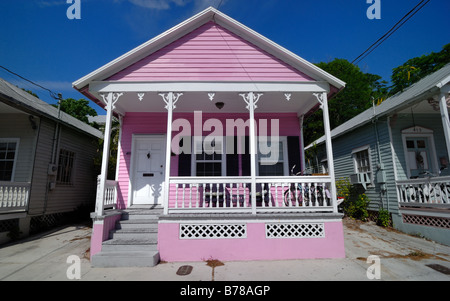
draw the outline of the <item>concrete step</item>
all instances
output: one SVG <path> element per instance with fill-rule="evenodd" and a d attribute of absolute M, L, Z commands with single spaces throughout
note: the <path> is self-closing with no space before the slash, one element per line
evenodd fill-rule
<path fill-rule="evenodd" d="M 127 212 L 131 214 L 143 214 L 143 213 L 147 214 L 162 215 L 164 211 L 162 206 L 152 206 L 142 205 L 140 206 L 132 206 L 124 210 L 123 211 L 123 212 Z"/>
<path fill-rule="evenodd" d="M 97 267 L 152 267 L 158 264 L 160 257 L 158 251 L 103 251 L 99 253 L 92 256 L 91 261 L 92 266 Z"/>
<path fill-rule="evenodd" d="M 129 210 L 122 212 L 122 220 L 130 220 L 134 219 L 149 220 L 153 220 L 157 221 L 160 214 L 155 212 L 152 210 L 141 210 L 143 211 L 133 210 L 131 211 Z"/>
<path fill-rule="evenodd" d="M 159 253 L 157 249 L 158 231 L 158 216 L 163 214 L 163 210 L 162 206 L 146 205 L 140 206 L 133 206 L 123 211 L 121 220 L 116 223 L 116 229 L 110 231 L 109 235 L 110 239 L 103 242 L 101 252 L 92 256 L 92 265 L 98 267 L 148 267 L 155 266 L 159 261 Z"/>
<path fill-rule="evenodd" d="M 147 239 L 134 239 L 136 240 L 130 239 L 113 239 L 105 241 L 102 246 L 102 252 L 117 251 L 157 251 L 157 238 L 149 238 Z"/>
<path fill-rule="evenodd" d="M 144 239 L 142 240 L 153 238 L 157 238 L 158 230 L 157 228 L 152 229 L 150 228 L 132 228 L 128 229 L 118 229 L 110 231 L 109 235 L 110 239 L 116 239 L 133 240 L 137 240 Z"/>
<path fill-rule="evenodd" d="M 163 210 L 163 209 L 162 205 L 133 205 L 129 207 L 125 210 Z"/>
<path fill-rule="evenodd" d="M 132 229 L 136 228 L 143 229 L 157 229 L 158 227 L 158 220 L 156 219 L 131 219 L 129 220 L 121 220 L 116 223 L 116 229 Z"/>

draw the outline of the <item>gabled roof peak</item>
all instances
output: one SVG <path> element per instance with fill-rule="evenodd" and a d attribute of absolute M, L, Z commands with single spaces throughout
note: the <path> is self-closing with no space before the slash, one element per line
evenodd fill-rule
<path fill-rule="evenodd" d="M 93 81 L 100 81 L 105 80 L 111 76 L 182 37 L 208 22 L 212 21 L 256 46 L 260 48 L 317 81 L 325 81 L 339 90 L 344 87 L 345 83 L 321 69 L 275 43 L 233 19 L 214 8 L 210 6 L 192 17 L 184 21 L 161 34 L 112 61 L 73 83 L 73 85 L 76 89 L 81 90 L 88 86 Z"/>

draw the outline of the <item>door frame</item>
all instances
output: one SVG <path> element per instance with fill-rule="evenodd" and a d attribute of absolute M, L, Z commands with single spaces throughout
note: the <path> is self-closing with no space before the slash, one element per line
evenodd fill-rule
<path fill-rule="evenodd" d="M 426 138 L 428 143 L 428 147 L 430 152 L 430 164 L 432 173 L 438 173 L 438 167 L 436 151 L 434 140 L 434 131 L 430 129 L 419 126 L 414 126 L 402 130 L 401 132 L 402 136 L 402 140 L 404 155 L 406 166 L 406 175 L 408 179 L 411 177 L 411 174 L 408 157 L 408 152 L 406 142 L 408 138 L 416 139 L 417 138 Z"/>
<path fill-rule="evenodd" d="M 166 134 L 132 134 L 131 154 L 130 165 L 129 183 L 128 196 L 128 207 L 133 206 L 134 190 L 133 186 L 135 173 L 136 149 L 136 140 L 140 138 L 148 139 L 155 138 L 161 139 L 163 142 L 163 153 L 161 165 L 166 165 L 166 147 L 167 149 L 166 140 Z M 162 184 L 163 190 L 165 186 L 165 173 L 164 175 Z M 164 200 L 158 205 L 164 206 Z M 162 191 L 162 195 L 164 196 L 164 191 Z M 165 172 L 165 169 L 162 170 Z"/>

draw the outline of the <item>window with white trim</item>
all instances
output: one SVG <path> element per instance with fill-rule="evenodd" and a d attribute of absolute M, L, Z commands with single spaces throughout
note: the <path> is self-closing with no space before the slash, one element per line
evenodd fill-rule
<path fill-rule="evenodd" d="M 355 163 L 357 171 L 361 173 L 368 172 L 370 171 L 370 169 L 369 152 L 367 148 L 366 150 L 360 151 L 354 154 L 355 159 Z"/>
<path fill-rule="evenodd" d="M 204 176 L 208 177 L 219 176 L 225 176 L 225 159 L 226 157 L 224 153 L 224 141 L 223 137 L 212 137 L 208 136 L 206 137 L 202 137 L 202 139 L 194 139 L 194 152 L 193 159 L 194 157 L 193 170 L 195 176 Z"/>
<path fill-rule="evenodd" d="M 288 175 L 289 171 L 287 153 L 287 137 L 278 137 L 278 142 L 277 140 L 278 147 L 272 147 L 272 141 L 271 137 L 258 137 L 258 154 L 257 159 L 258 169 L 257 174 L 260 176 L 283 176 Z"/>
<path fill-rule="evenodd" d="M 13 138 L 9 139 L 0 139 L 0 181 L 13 181 L 15 167 L 15 163 L 17 158 L 17 153 L 18 149 L 19 139 Z"/>
<path fill-rule="evenodd" d="M 56 182 L 59 184 L 72 184 L 72 180 L 74 165 L 75 154 L 74 152 L 63 149 L 60 150 L 58 165 L 58 168 Z"/>
<path fill-rule="evenodd" d="M 355 169 L 355 172 L 360 173 L 369 173 L 372 171 L 371 168 L 370 152 L 370 148 L 369 145 L 357 148 L 352 151 L 352 155 Z"/>

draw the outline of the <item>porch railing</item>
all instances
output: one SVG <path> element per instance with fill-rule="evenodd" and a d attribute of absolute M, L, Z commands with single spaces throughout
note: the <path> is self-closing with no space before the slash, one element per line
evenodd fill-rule
<path fill-rule="evenodd" d="M 320 177 L 309 176 L 305 177 L 256 177 L 256 192 L 251 191 L 251 177 L 223 177 L 219 178 L 201 177 L 169 177 L 169 213 L 185 213 L 189 212 L 196 213 L 224 212 L 228 213 L 233 212 L 237 213 L 250 212 L 291 212 L 295 211 L 300 212 L 310 211 L 333 212 L 329 189 L 331 182 L 331 178 L 326 176 Z M 256 202 L 252 202 L 253 193 L 255 193 Z"/>
<path fill-rule="evenodd" d="M 26 211 L 28 206 L 30 190 L 31 183 L 21 182 L 0 182 L 0 212 L 17 211 Z"/>
<path fill-rule="evenodd" d="M 117 181 L 110 180 L 106 180 L 105 187 L 105 192 L 103 202 L 103 208 L 106 209 L 114 209 L 116 208 L 117 200 Z M 100 184 L 100 176 L 98 176 L 97 183 L 97 199 L 99 198 Z"/>
<path fill-rule="evenodd" d="M 422 178 L 398 181 L 396 183 L 398 191 L 400 206 L 436 207 L 444 207 L 450 208 L 450 176 L 446 176 L 444 177 L 434 177 Z"/>

